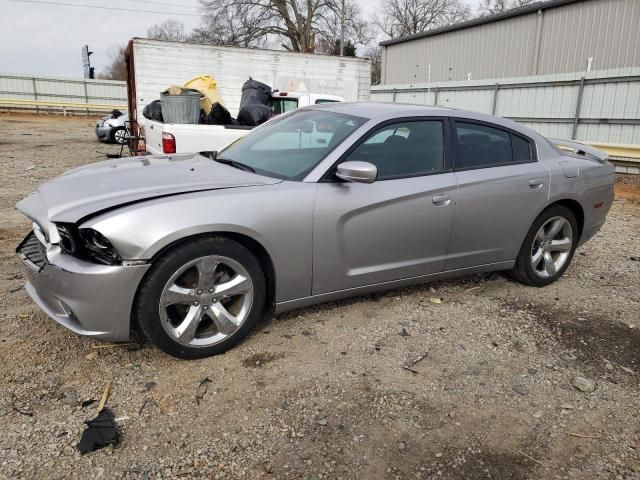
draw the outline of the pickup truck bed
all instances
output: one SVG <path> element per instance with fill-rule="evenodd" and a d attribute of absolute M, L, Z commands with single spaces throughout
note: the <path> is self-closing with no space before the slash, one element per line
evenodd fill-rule
<path fill-rule="evenodd" d="M 166 124 L 145 118 L 143 126 L 146 140 L 146 150 L 153 154 L 182 153 L 190 153 L 204 151 L 218 151 L 249 132 L 254 127 L 240 126 L 229 126 L 198 124 Z M 339 96 L 304 92 L 275 92 L 272 96 L 270 102 L 273 113 L 277 115 L 306 106 L 324 103 L 341 102 L 345 99 Z"/>
<path fill-rule="evenodd" d="M 146 141 L 146 150 L 150 153 L 154 154 L 177 153 L 190 153 L 194 152 L 219 150 L 246 134 L 254 127 L 193 124 L 166 124 L 145 118 L 143 127 Z M 175 147 L 172 152 L 170 147 L 172 143 Z M 163 149 L 163 136 L 165 140 Z"/>

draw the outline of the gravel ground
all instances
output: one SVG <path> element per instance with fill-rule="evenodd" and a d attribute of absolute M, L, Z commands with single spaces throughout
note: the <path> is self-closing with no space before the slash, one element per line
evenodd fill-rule
<path fill-rule="evenodd" d="M 119 150 L 95 141 L 92 118 L 0 115 L 0 156 L 4 171 L 0 181 L 0 304 L 2 311 L 0 330 L 0 406 L 0 478 L 414 478 L 586 479 L 640 478 L 640 262 L 630 258 L 640 255 L 640 210 L 636 181 L 624 180 L 626 199 L 618 198 L 601 233 L 579 250 L 565 276 L 552 286 L 540 290 L 516 284 L 495 273 L 366 296 L 289 313 L 262 324 L 252 336 L 227 354 L 191 363 L 173 359 L 147 344 L 135 350 L 124 346 L 105 348 L 90 339 L 78 338 L 49 319 L 34 306 L 23 289 L 24 277 L 13 250 L 29 229 L 29 223 L 12 206 L 45 179 Z M 114 383 L 108 405 L 116 414 L 121 435 L 120 445 L 81 456 L 76 448 L 85 421 L 97 415 L 96 404 L 83 408 L 77 402 L 99 398 L 108 379 Z M 584 377 L 594 392 L 579 391 L 574 377 Z M 410 370 L 402 367 L 422 357 Z"/>

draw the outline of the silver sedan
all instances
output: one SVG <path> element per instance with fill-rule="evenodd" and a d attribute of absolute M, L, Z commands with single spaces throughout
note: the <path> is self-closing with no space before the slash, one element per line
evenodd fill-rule
<path fill-rule="evenodd" d="M 388 104 L 363 103 L 313 106 L 277 117 L 219 152 L 128 158 L 82 166 L 48 182 L 16 205 L 33 223 L 33 230 L 16 250 L 28 268 L 27 292 L 50 317 L 78 334 L 110 341 L 127 341 L 134 321 L 161 350 L 181 358 L 197 358 L 220 353 L 238 343 L 266 315 L 369 292 L 480 272 L 505 271 L 524 284 L 541 287 L 556 281 L 569 266 L 576 247 L 590 239 L 602 226 L 613 199 L 614 169 L 602 152 L 578 143 L 551 141 L 513 121 L 459 110 Z"/>

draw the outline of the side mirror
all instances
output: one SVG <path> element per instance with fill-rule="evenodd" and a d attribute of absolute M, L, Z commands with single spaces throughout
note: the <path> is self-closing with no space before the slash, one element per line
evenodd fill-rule
<path fill-rule="evenodd" d="M 372 183 L 377 179 L 377 167 L 369 162 L 359 161 L 346 161 L 337 166 L 336 176 L 341 179 L 349 182 Z"/>

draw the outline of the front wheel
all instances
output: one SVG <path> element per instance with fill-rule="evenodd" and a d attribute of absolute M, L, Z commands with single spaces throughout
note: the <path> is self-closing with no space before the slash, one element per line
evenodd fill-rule
<path fill-rule="evenodd" d="M 126 130 L 124 127 L 119 127 L 111 131 L 111 141 L 114 143 L 121 145 L 126 144 L 128 140 L 128 138 Z"/>
<path fill-rule="evenodd" d="M 245 337 L 262 316 L 265 299 L 265 277 L 255 256 L 241 244 L 223 237 L 207 237 L 188 241 L 171 250 L 156 261 L 143 283 L 137 296 L 135 314 L 141 329 L 149 340 L 165 352 L 175 357 L 187 359 L 201 358 L 225 352 Z"/>
<path fill-rule="evenodd" d="M 567 208 L 561 205 L 556 205 L 546 210 L 535 220 L 528 233 L 518 255 L 512 274 L 519 282 L 533 286 L 542 287 L 550 284 L 557 280 L 567 269 L 572 259 L 578 239 L 578 230 L 575 215 Z"/>

